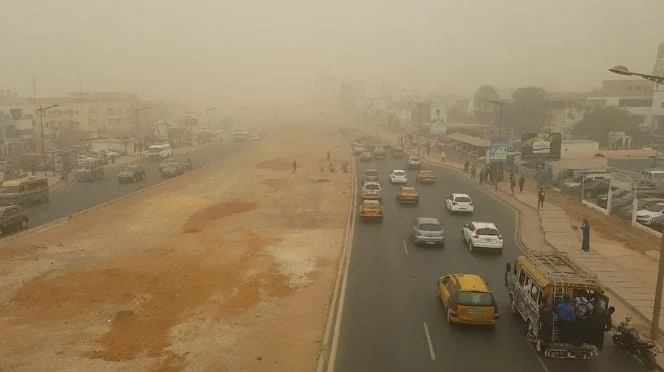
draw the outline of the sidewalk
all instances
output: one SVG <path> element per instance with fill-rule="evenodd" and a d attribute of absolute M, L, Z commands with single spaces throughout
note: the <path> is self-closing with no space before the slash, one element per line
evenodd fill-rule
<path fill-rule="evenodd" d="M 499 186 L 500 197 L 519 209 L 522 213 L 530 209 L 530 213 L 521 218 L 532 222 L 531 216 L 538 216 L 540 223 L 540 230 L 526 228 L 521 230 L 521 238 L 524 245 L 533 250 L 554 250 L 566 253 L 577 262 L 595 273 L 603 284 L 608 288 L 612 306 L 616 308 L 613 318 L 615 325 L 627 316 L 636 315 L 630 323 L 647 337 L 650 333 L 649 328 L 653 313 L 659 254 L 655 258 L 627 248 L 619 242 L 608 239 L 597 233 L 591 233 L 591 252 L 581 252 L 580 221 L 572 221 L 560 207 L 546 202 L 543 209 L 537 211 L 537 196 L 530 192 L 516 193 L 512 197 L 508 182 L 501 182 Z M 420 150 L 420 157 L 430 163 L 462 170 L 464 165 L 448 158 L 445 162 L 441 161 L 438 153 L 427 155 Z M 393 143 L 398 143 L 399 134 L 381 133 L 381 138 Z M 664 365 L 664 355 L 656 357 L 660 368 Z M 663 335 L 664 315 L 660 319 L 660 334 Z M 494 190 L 494 186 L 485 185 L 486 190 Z"/>

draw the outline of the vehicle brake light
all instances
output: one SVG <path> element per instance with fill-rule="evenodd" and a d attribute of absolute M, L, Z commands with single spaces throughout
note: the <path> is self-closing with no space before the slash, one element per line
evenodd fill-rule
<path fill-rule="evenodd" d="M 417 229 L 416 232 L 417 235 L 422 235 L 422 230 Z"/>
<path fill-rule="evenodd" d="M 450 312 L 454 314 L 455 315 L 456 315 L 458 310 L 458 306 L 459 305 L 455 304 L 450 308 Z"/>
<path fill-rule="evenodd" d="M 454 202 L 453 200 L 452 205 L 457 205 L 457 202 Z"/>
<path fill-rule="evenodd" d="M 473 234 L 473 238 L 478 239 L 479 237 L 479 235 L 477 234 Z"/>

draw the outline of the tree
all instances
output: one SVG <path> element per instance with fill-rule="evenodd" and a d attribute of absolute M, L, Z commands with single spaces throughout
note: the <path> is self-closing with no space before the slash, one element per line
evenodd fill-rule
<path fill-rule="evenodd" d="M 473 99 L 473 107 L 474 105 L 473 116 L 477 122 L 487 123 L 493 119 L 495 115 L 494 104 L 490 102 L 501 99 L 495 87 L 491 85 L 482 85 L 476 92 Z"/>
<path fill-rule="evenodd" d="M 519 133 L 536 132 L 540 131 L 543 127 L 549 123 L 550 107 L 550 99 L 547 93 L 544 89 L 538 87 L 528 86 L 519 88 L 512 93 L 512 101 L 509 106 L 509 120 L 512 126 L 512 129 Z"/>
<path fill-rule="evenodd" d="M 609 132 L 613 131 L 624 132 L 628 135 L 633 135 L 637 133 L 639 124 L 643 121 L 643 116 L 635 115 L 624 109 L 612 105 L 607 107 L 596 108 L 586 112 L 582 120 L 575 124 L 572 134 L 576 138 L 583 138 L 593 140 L 598 142 L 600 146 L 604 147 L 608 146 L 608 138 Z"/>

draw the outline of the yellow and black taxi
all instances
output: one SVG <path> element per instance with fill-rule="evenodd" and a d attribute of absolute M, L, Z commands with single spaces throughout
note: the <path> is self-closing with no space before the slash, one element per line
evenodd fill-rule
<path fill-rule="evenodd" d="M 448 323 L 453 324 L 461 324 L 495 326 L 499 316 L 495 299 L 486 282 L 479 276 L 474 274 L 460 273 L 455 274 L 451 274 L 440 277 L 437 284 L 437 293 L 445 309 Z"/>
<path fill-rule="evenodd" d="M 419 195 L 415 187 L 408 185 L 401 186 L 397 194 L 397 202 L 404 204 L 413 204 L 417 205 L 419 202 Z"/>
<path fill-rule="evenodd" d="M 360 219 L 364 222 L 375 222 L 382 223 L 383 219 L 383 214 L 382 207 L 379 201 L 376 200 L 364 199 L 360 206 Z"/>
<path fill-rule="evenodd" d="M 418 183 L 423 184 L 434 184 L 436 179 L 434 173 L 430 170 L 422 170 L 420 171 L 419 171 L 416 177 Z"/>

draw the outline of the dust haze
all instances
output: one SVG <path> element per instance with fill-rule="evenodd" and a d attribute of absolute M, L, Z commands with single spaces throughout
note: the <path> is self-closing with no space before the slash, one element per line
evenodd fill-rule
<path fill-rule="evenodd" d="M 260 104 L 296 104 L 309 99 L 316 77 L 329 74 L 345 79 L 359 79 L 369 82 L 389 82 L 405 90 L 429 93 L 471 94 L 481 84 L 493 84 L 501 90 L 532 84 L 550 91 L 581 91 L 591 89 L 610 75 L 605 68 L 622 63 L 637 71 L 651 70 L 654 50 L 664 35 L 664 3 L 659 1 L 593 0 L 534 1 L 530 0 L 486 1 L 421 0 L 412 2 L 367 0 L 361 1 L 214 1 L 150 0 L 138 1 L 32 0 L 15 1 L 3 0 L 0 40 L 4 48 L 0 62 L 0 85 L 24 96 L 32 96 L 32 74 L 37 76 L 39 96 L 55 96 L 78 90 L 135 92 L 148 99 L 176 99 L 199 106 L 223 103 L 237 105 Z"/>

